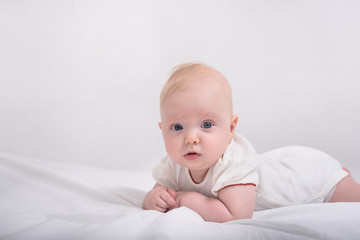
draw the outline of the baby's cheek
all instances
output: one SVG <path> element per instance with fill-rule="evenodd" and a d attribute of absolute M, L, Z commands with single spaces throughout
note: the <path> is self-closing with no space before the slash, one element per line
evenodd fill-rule
<path fill-rule="evenodd" d="M 168 154 L 171 157 L 169 158 L 175 159 L 177 158 L 181 149 L 180 148 L 181 146 L 180 145 L 173 142 L 169 142 L 165 144 L 166 150 Z"/>

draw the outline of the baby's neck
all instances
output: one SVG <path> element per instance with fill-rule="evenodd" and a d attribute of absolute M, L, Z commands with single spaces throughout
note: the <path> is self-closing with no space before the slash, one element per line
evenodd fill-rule
<path fill-rule="evenodd" d="M 206 176 L 209 169 L 201 170 L 190 170 L 189 168 L 189 173 L 194 183 L 199 184 L 204 180 Z"/>

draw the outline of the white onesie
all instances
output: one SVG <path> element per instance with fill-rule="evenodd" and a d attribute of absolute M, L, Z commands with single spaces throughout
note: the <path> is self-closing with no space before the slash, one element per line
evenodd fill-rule
<path fill-rule="evenodd" d="M 235 134 L 234 139 L 229 145 L 222 158 L 220 158 L 216 164 L 210 168 L 204 180 L 199 184 L 194 182 L 188 169 L 174 162 L 167 156 L 162 159 L 160 163 L 153 170 L 153 176 L 157 183 L 161 185 L 167 186 L 177 191 L 195 191 L 203 194 L 209 197 L 217 197 L 218 192 L 225 187 L 233 185 L 252 185 L 256 186 L 256 201 L 255 210 L 260 210 L 285 206 L 296 204 L 309 203 L 324 202 L 329 200 L 333 190 L 340 181 L 349 174 L 342 167 L 339 162 L 330 156 L 318 150 L 306 147 L 294 146 L 279 148 L 263 154 L 257 154 L 249 141 L 239 134 Z"/>

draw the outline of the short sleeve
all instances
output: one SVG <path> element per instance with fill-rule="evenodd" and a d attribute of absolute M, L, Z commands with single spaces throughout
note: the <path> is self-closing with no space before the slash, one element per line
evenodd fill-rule
<path fill-rule="evenodd" d="M 176 179 L 176 171 L 177 173 L 176 167 L 169 157 L 167 156 L 163 158 L 162 158 L 159 164 L 157 165 L 153 168 L 152 175 L 156 182 L 161 185 L 169 187 L 175 190 L 179 189 L 178 188 Z"/>
<path fill-rule="evenodd" d="M 216 197 L 220 190 L 228 186 L 235 185 L 246 185 L 251 184 L 257 186 L 259 182 L 259 177 L 258 158 L 256 153 L 249 142 L 245 138 L 240 135 L 237 135 L 234 142 L 232 142 L 224 155 L 216 164 L 213 169 L 213 182 L 211 191 Z"/>
<path fill-rule="evenodd" d="M 257 186 L 259 182 L 258 162 L 256 156 L 244 158 L 242 162 L 223 162 L 219 161 L 218 166 L 214 167 L 213 183 L 212 192 L 216 197 L 220 190 L 228 186 L 235 185 L 247 185 L 251 184 L 252 185 Z"/>

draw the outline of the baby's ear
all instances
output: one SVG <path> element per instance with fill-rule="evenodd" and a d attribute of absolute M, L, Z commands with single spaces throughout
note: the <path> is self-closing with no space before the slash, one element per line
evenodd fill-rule
<path fill-rule="evenodd" d="M 237 115 L 233 115 L 231 118 L 230 127 L 230 136 L 229 143 L 231 142 L 235 134 L 236 126 L 238 121 L 238 117 Z"/>
<path fill-rule="evenodd" d="M 162 129 L 161 122 L 159 122 L 158 125 L 160 129 L 161 131 Z"/>
<path fill-rule="evenodd" d="M 232 135 L 235 133 L 236 126 L 238 121 L 238 117 L 237 115 L 233 115 L 231 119 L 230 127 L 230 131 Z"/>

